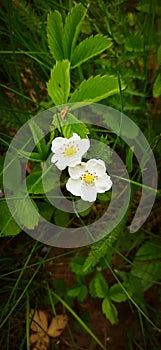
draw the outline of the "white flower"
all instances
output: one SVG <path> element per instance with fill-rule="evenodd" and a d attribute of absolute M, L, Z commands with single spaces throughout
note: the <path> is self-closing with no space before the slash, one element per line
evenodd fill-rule
<path fill-rule="evenodd" d="M 62 170 L 66 168 L 66 166 L 74 167 L 76 165 L 80 163 L 81 163 L 82 157 L 88 149 L 90 145 L 89 139 L 81 139 L 80 136 L 73 132 L 73 136 L 69 139 L 61 137 L 58 137 L 53 140 L 51 150 L 54 154 L 51 159 L 51 162 L 56 164 L 54 165 L 56 165 L 58 169 Z"/>
<path fill-rule="evenodd" d="M 104 193 L 104 192 L 109 190 L 112 186 L 112 182 L 110 178 L 111 177 L 107 175 L 104 161 L 103 161 L 99 159 L 98 160 L 94 159 L 90 159 L 87 163 L 82 162 L 74 167 L 70 167 L 68 168 L 70 177 L 67 182 L 66 185 L 67 190 L 71 192 L 74 195 L 79 196 L 85 201 L 87 201 L 92 202 L 96 200 L 97 194 L 98 193 Z"/>

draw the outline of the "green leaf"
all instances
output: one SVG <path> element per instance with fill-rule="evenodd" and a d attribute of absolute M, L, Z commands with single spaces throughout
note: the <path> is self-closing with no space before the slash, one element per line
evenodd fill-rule
<path fill-rule="evenodd" d="M 95 281 L 95 290 L 98 298 L 103 298 L 107 296 L 108 286 L 104 277 L 101 273 L 97 273 L 97 274 L 94 279 Z"/>
<path fill-rule="evenodd" d="M 109 290 L 109 291 L 108 295 L 111 300 L 117 302 L 123 302 L 123 301 L 127 300 L 127 297 L 120 285 L 121 284 L 114 284 Z"/>
<path fill-rule="evenodd" d="M 135 263 L 142 261 L 142 262 L 150 260 L 159 259 L 161 258 L 161 245 L 156 244 L 151 242 L 146 242 L 137 252 L 135 256 L 134 262 L 137 262 Z"/>
<path fill-rule="evenodd" d="M 52 128 L 51 126 L 51 128 L 53 135 L 53 139 L 58 135 L 56 134 L 55 136 L 55 129 L 59 129 L 58 130 L 60 134 L 62 132 L 61 127 L 61 123 L 62 125 L 61 120 L 61 116 L 58 112 L 57 114 L 54 114 L 52 120 L 52 126 L 54 126 L 54 134 Z M 51 140 L 52 142 L 52 139 Z"/>
<path fill-rule="evenodd" d="M 88 216 L 91 212 L 91 207 L 90 207 L 85 210 L 79 213 L 80 216 L 83 217 L 84 217 Z"/>
<path fill-rule="evenodd" d="M 46 193 L 50 191 L 55 187 L 56 183 L 56 182 L 54 179 L 54 174 L 49 173 L 45 174 L 45 171 L 43 174 L 41 168 L 35 166 L 30 174 L 30 175 L 27 176 L 26 181 L 27 186 L 28 190 L 28 193 L 33 194 L 42 194 Z M 42 180 L 42 175 L 43 177 L 43 183 Z"/>
<path fill-rule="evenodd" d="M 81 4 L 77 4 L 76 6 L 72 8 L 72 9 L 68 14 L 65 21 L 63 37 L 63 44 L 64 54 L 64 58 L 68 58 L 70 60 L 72 50 L 74 49 L 76 43 L 81 27 L 81 25 L 87 11 L 87 9 Z"/>
<path fill-rule="evenodd" d="M 106 297 L 103 301 L 102 304 L 102 311 L 105 315 L 107 319 L 111 322 L 112 325 L 118 323 L 118 313 L 116 308 L 112 302 Z"/>
<path fill-rule="evenodd" d="M 116 133 L 122 136 L 124 136 L 129 139 L 133 139 L 137 137 L 139 129 L 138 128 L 138 127 L 133 125 L 129 123 L 128 126 L 126 122 L 124 124 L 124 128 L 122 122 L 121 129 L 120 131 L 120 124 L 118 120 L 114 119 L 110 112 L 108 111 L 104 113 L 103 118 L 108 126 L 109 127 Z"/>
<path fill-rule="evenodd" d="M 73 297 L 77 297 L 78 296 L 80 291 L 80 287 L 76 286 L 77 287 L 73 287 L 69 289 L 68 288 L 67 294 L 68 296 Z"/>
<path fill-rule="evenodd" d="M 59 293 L 60 296 L 64 297 L 64 295 L 66 291 L 67 288 L 66 285 L 65 281 L 63 279 L 55 278 L 53 284 L 54 282 L 54 290 Z"/>
<path fill-rule="evenodd" d="M 138 10 L 152 15 L 153 17 L 155 13 L 157 16 L 161 16 L 161 11 L 160 0 L 153 0 L 152 4 L 149 0 L 141 0 L 136 7 Z"/>
<path fill-rule="evenodd" d="M 52 99 L 55 105 L 59 105 L 63 104 L 67 102 L 70 90 L 70 64 L 68 60 L 64 60 L 56 63 L 56 64 L 51 72 L 51 77 L 48 83 L 47 84 L 48 93 L 49 95 Z"/>
<path fill-rule="evenodd" d="M 39 153 L 35 152 L 29 153 L 31 152 L 26 152 L 22 150 L 20 150 L 19 149 L 18 154 L 31 161 L 32 162 L 37 162 L 39 163 L 43 161 L 44 160 L 43 158 Z"/>
<path fill-rule="evenodd" d="M 153 262 L 146 262 L 142 265 L 136 266 L 133 267 L 131 273 L 132 274 L 136 277 L 140 278 L 140 285 L 142 285 L 144 291 L 148 290 L 151 287 L 160 279 L 161 273 L 161 261 L 155 261 Z"/>
<path fill-rule="evenodd" d="M 64 56 L 63 51 L 63 24 L 61 15 L 58 11 L 54 11 L 54 12 L 49 14 L 47 20 L 47 31 L 48 43 L 50 51 L 54 59 L 58 61 L 61 60 L 63 60 Z"/>
<path fill-rule="evenodd" d="M 20 231 L 21 233 L 21 228 L 17 224 L 13 218 L 11 213 L 7 205 L 6 201 L 1 201 L 0 206 L 1 206 L 0 215 L 0 224 L 1 236 L 12 236 L 17 235 Z"/>
<path fill-rule="evenodd" d="M 106 202 L 110 201 L 111 197 L 111 194 L 108 192 L 106 193 L 98 193 L 97 197 L 101 204 L 102 203 L 108 203 Z"/>
<path fill-rule="evenodd" d="M 80 65 L 84 62 L 93 57 L 100 54 L 101 53 L 105 50 L 109 48 L 112 44 L 111 39 L 106 36 L 100 35 L 99 34 L 95 36 L 90 36 L 90 37 L 84 40 L 78 45 L 75 48 L 72 53 L 71 58 L 71 68 L 74 68 Z"/>
<path fill-rule="evenodd" d="M 31 173 L 27 176 L 26 181 L 28 192 L 28 193 L 33 194 L 44 194 L 44 190 L 42 182 L 42 172 L 38 168 L 34 168 Z"/>
<path fill-rule="evenodd" d="M 112 257 L 113 251 L 112 246 L 114 242 L 107 238 L 104 238 L 98 242 L 94 243 L 91 247 L 88 257 L 86 259 L 83 267 L 84 271 L 89 271 L 90 268 L 95 266 L 99 261 L 100 259 L 106 255 L 108 257 L 108 261 L 110 261 Z"/>
<path fill-rule="evenodd" d="M 126 38 L 125 42 L 125 46 L 126 50 L 131 52 L 134 51 L 139 52 L 137 51 L 141 52 L 139 51 L 144 51 L 145 48 L 144 45 L 145 44 L 144 37 L 139 33 L 134 34 L 136 35 L 132 34 L 127 38 Z"/>
<path fill-rule="evenodd" d="M 106 257 L 106 260 L 109 264 L 111 260 L 113 252 L 113 247 L 118 239 L 119 236 L 121 231 L 125 224 L 127 219 L 127 213 L 115 229 L 111 232 L 109 236 L 104 238 L 99 241 L 95 243 L 91 246 L 89 254 L 85 261 L 83 268 L 87 272 L 90 268 L 95 266 L 102 258 Z"/>
<path fill-rule="evenodd" d="M 14 192 L 18 189 L 21 183 L 21 164 L 19 159 L 17 158 L 16 157 L 12 163 L 12 159 L 13 161 L 11 154 L 8 157 L 8 165 L 11 161 L 11 168 L 6 166 L 6 170 L 3 175 L 5 179 L 5 188 L 6 188 Z M 16 182 L 15 180 L 16 178 Z"/>
<path fill-rule="evenodd" d="M 89 131 L 85 124 L 77 119 L 73 114 L 69 113 L 67 113 L 64 120 L 64 124 L 62 125 L 62 129 L 64 137 L 69 138 L 74 134 L 72 133 L 76 133 L 82 138 L 87 138 L 87 136 L 89 133 Z"/>
<path fill-rule="evenodd" d="M 161 96 L 161 75 L 159 72 L 154 82 L 153 87 L 153 97 L 156 98 L 160 96 Z"/>
<path fill-rule="evenodd" d="M 128 123 L 127 128 L 125 124 L 124 123 L 125 127 L 123 128 L 121 128 L 121 136 L 124 136 L 129 139 L 135 139 L 138 135 L 139 130 L 137 126 L 131 125 L 133 124 Z M 118 131 L 120 129 L 117 129 L 117 133 Z M 108 119 L 108 123 L 109 125 L 109 121 Z"/>
<path fill-rule="evenodd" d="M 99 75 L 94 77 L 90 77 L 88 80 L 84 80 L 80 85 L 79 89 L 74 92 L 71 96 L 70 100 L 69 101 L 70 103 L 75 102 L 97 102 L 108 97 L 112 95 L 120 92 L 118 80 L 118 78 L 113 76 L 106 75 L 102 76 L 102 77 Z M 124 89 L 126 85 L 122 84 L 122 89 Z"/>
<path fill-rule="evenodd" d="M 158 63 L 161 67 L 161 45 L 160 45 L 157 52 Z"/>
<path fill-rule="evenodd" d="M 124 275 L 127 277 L 125 277 L 121 276 L 125 282 L 123 282 L 123 285 L 129 295 L 130 295 L 140 306 L 142 302 L 143 304 L 144 296 L 144 292 L 142 284 L 140 278 L 139 278 L 135 276 L 130 273 L 128 273 Z"/>
<path fill-rule="evenodd" d="M 99 158 L 103 160 L 108 164 L 111 164 L 112 162 L 112 153 L 111 149 L 108 145 L 106 140 L 101 136 L 100 138 L 99 136 L 99 149 L 97 151 L 97 159 L 99 159 Z M 90 148 L 88 152 L 90 158 L 96 157 L 95 156 L 95 142 L 94 144 L 91 142 Z"/>
<path fill-rule="evenodd" d="M 46 150 L 46 145 L 44 132 L 42 130 L 36 123 L 33 118 L 29 121 L 29 125 L 33 136 L 34 141 L 38 151 L 42 158 L 43 159 L 45 158 Z"/>
<path fill-rule="evenodd" d="M 161 259 L 161 246 L 158 245 L 150 242 L 147 242 L 139 249 L 135 256 L 134 263 L 132 268 L 130 272 L 130 274 L 140 279 L 140 283 L 142 286 L 144 291 L 145 291 L 150 288 L 153 284 L 155 284 L 158 279 L 160 279 L 161 263 L 158 259 Z"/>
<path fill-rule="evenodd" d="M 22 198 L 21 200 L 17 200 L 16 204 L 15 205 L 16 211 L 16 215 L 21 223 L 21 225 L 26 227 L 29 229 L 34 229 L 34 227 L 38 224 L 39 220 L 38 209 L 35 203 L 32 199 L 28 198 Z M 36 214 L 33 210 L 33 206 L 34 206 L 36 210 Z"/>
<path fill-rule="evenodd" d="M 85 275 L 88 273 L 84 271 L 83 271 L 82 267 L 84 263 L 85 259 L 85 257 L 81 255 L 77 255 L 79 256 L 75 256 L 72 260 L 70 264 L 70 265 L 72 272 L 73 272 L 77 275 Z"/>
<path fill-rule="evenodd" d="M 89 286 L 89 290 L 90 294 L 92 297 L 93 298 L 97 298 L 97 293 L 95 289 L 95 278 L 93 278 L 90 282 Z"/>
<path fill-rule="evenodd" d="M 84 301 L 87 295 L 88 291 L 87 287 L 84 285 L 79 286 L 73 287 L 67 290 L 69 291 L 67 292 L 68 296 L 72 297 L 76 297 L 80 303 L 81 302 Z"/>
<path fill-rule="evenodd" d="M 37 204 L 39 211 L 40 215 L 44 217 L 47 221 L 50 221 L 55 209 L 49 202 L 37 202 Z"/>
<path fill-rule="evenodd" d="M 2 189 L 3 185 L 3 172 L 4 166 L 5 154 L 4 156 L 0 156 L 0 189 Z"/>
<path fill-rule="evenodd" d="M 66 227 L 67 227 L 70 221 L 70 217 L 68 212 L 64 212 L 58 209 L 56 209 L 54 215 L 54 222 L 57 226 Z"/>
<path fill-rule="evenodd" d="M 147 97 L 147 94 L 145 93 L 140 92 L 136 90 L 132 89 L 129 87 L 126 89 L 126 93 L 133 96 L 146 97 Z"/>
<path fill-rule="evenodd" d="M 80 290 L 79 294 L 77 298 L 79 302 L 80 302 L 84 301 L 88 293 L 88 290 L 86 286 L 84 285 L 82 285 L 80 289 Z"/>
<path fill-rule="evenodd" d="M 133 169 L 133 158 L 134 150 L 134 146 L 130 147 L 127 151 L 126 156 L 126 166 L 129 174 L 130 173 L 131 173 Z"/>

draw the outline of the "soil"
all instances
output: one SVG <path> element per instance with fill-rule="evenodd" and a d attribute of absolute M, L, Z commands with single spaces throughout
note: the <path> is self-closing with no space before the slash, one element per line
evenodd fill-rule
<path fill-rule="evenodd" d="M 141 350 L 159 350 L 158 347 L 152 346 L 146 335 L 146 343 L 145 345 L 138 312 L 134 305 L 128 302 L 117 303 L 119 323 L 117 325 L 113 325 L 106 319 L 101 310 L 101 300 L 92 298 L 89 294 L 84 302 L 73 301 L 72 308 L 82 320 L 86 314 L 89 321 L 85 321 L 89 327 L 102 343 L 107 350 L 123 350 L 130 349 L 130 344 L 132 344 L 131 350 L 143 349 Z M 51 339 L 48 350 L 58 349 L 63 350 L 73 349 L 74 350 L 101 350 L 101 348 L 83 328 L 78 328 L 78 324 L 70 312 L 63 309 L 61 303 L 56 305 L 56 313 L 61 315 L 64 311 L 67 313 L 69 321 L 66 328 L 58 339 Z M 38 293 L 42 282 L 47 279 L 51 287 L 55 279 L 62 279 L 68 288 L 76 283 L 75 275 L 72 272 L 69 265 L 71 258 L 71 254 L 56 258 L 45 264 L 42 269 L 36 277 L 34 283 L 38 285 Z M 7 269 L 4 273 L 23 266 L 28 253 L 27 249 L 31 251 L 32 246 L 36 242 L 24 234 L 21 234 L 14 238 L 4 238 L 1 247 L 1 258 L 7 255 L 8 259 L 14 259 L 14 263 L 9 266 L 5 265 Z M 14 346 L 10 345 L 10 350 L 20 349 L 16 346 L 21 340 L 25 333 L 26 322 L 25 318 L 26 310 L 26 304 L 24 301 L 21 307 L 20 303 L 11 317 L 10 343 Z M 156 310 L 161 308 L 158 302 L 160 298 L 159 291 L 159 285 L 155 285 L 145 293 L 145 302 L 152 308 L 151 315 L 148 308 L 148 314 L 151 320 L 156 324 Z M 46 307 L 45 311 L 51 313 L 51 309 L 50 302 L 47 308 L 45 304 L 43 292 L 35 298 L 35 294 L 29 289 L 30 295 L 30 303 L 31 307 L 36 307 L 42 309 Z M 49 251 L 48 258 L 62 255 L 72 250 L 53 248 Z M 156 337 L 161 344 L 161 333 L 155 331 L 152 326 L 147 324 L 148 329 L 145 329 L 146 322 L 144 322 L 144 330 L 149 332 L 150 337 Z M 32 267 L 25 272 L 24 277 L 25 283 L 30 279 L 33 274 L 36 267 Z M 113 277 L 108 269 L 104 271 L 109 286 L 114 283 Z M 37 255 L 31 259 L 30 264 L 37 262 L 40 257 Z M 27 248 L 24 244 L 24 251 L 22 251 L 22 245 L 26 239 L 27 244 Z M 15 284 L 18 274 L 12 277 Z M 93 275 L 89 275 L 86 280 L 89 282 Z M 73 250 L 72 255 L 73 256 L 79 253 L 75 250 Z M 19 286 L 23 288 L 23 280 Z M 42 246 L 38 251 L 41 255 Z M 88 247 L 83 251 L 87 254 Z M 6 346 L 1 350 L 6 350 Z M 1 302 L 5 302 L 5 298 Z M 116 265 L 119 262 L 115 261 Z"/>

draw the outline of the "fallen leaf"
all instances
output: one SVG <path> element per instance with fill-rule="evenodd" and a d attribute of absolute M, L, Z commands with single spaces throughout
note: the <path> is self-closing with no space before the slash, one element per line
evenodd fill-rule
<path fill-rule="evenodd" d="M 33 333 L 32 335 L 31 333 L 30 340 L 30 345 L 32 345 L 32 349 L 35 350 L 47 350 L 49 344 L 49 340 L 50 341 L 48 336 L 46 335 L 41 335 L 38 333 Z"/>
<path fill-rule="evenodd" d="M 30 327 L 32 331 L 37 332 L 44 335 L 47 330 L 48 324 L 47 316 L 45 312 L 40 310 L 39 310 L 35 312 L 33 308 L 32 310 L 31 308 L 30 317 L 32 320 Z"/>
<path fill-rule="evenodd" d="M 31 329 L 34 333 L 30 335 L 30 345 L 32 350 L 47 350 L 50 341 L 49 337 L 58 338 L 66 326 L 68 321 L 68 317 L 67 316 L 62 314 L 57 316 L 53 318 L 48 328 L 48 321 L 46 313 L 43 311 L 39 310 L 35 312 L 34 309 L 31 309 L 30 314 L 31 323 L 30 327 Z"/>
<path fill-rule="evenodd" d="M 66 326 L 68 321 L 68 317 L 66 315 L 60 314 L 62 315 L 58 315 L 52 319 L 51 323 L 47 331 L 47 334 L 52 337 L 54 338 L 59 337 L 62 332 Z"/>

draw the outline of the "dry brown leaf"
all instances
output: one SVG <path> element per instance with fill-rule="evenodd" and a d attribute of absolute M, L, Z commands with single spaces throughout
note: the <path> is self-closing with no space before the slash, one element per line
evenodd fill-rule
<path fill-rule="evenodd" d="M 30 340 L 30 345 L 35 346 L 31 349 L 36 350 L 47 350 L 49 343 L 49 337 L 47 335 L 43 335 L 38 333 L 33 333 L 32 335 L 31 333 Z"/>
<path fill-rule="evenodd" d="M 62 109 L 60 116 L 61 114 L 61 119 L 64 120 L 64 118 L 68 110 L 68 107 L 66 105 L 63 110 Z"/>
<path fill-rule="evenodd" d="M 58 315 L 52 319 L 51 323 L 47 331 L 48 335 L 54 338 L 59 337 L 62 332 L 66 326 L 68 321 L 68 317 L 66 315 L 60 314 L 62 315 Z"/>
<path fill-rule="evenodd" d="M 40 310 L 39 310 L 35 312 L 34 309 L 31 309 L 30 313 L 30 317 L 32 320 L 30 327 L 32 331 L 37 332 L 40 334 L 38 335 L 43 334 L 44 336 L 44 330 L 46 333 L 48 325 L 47 316 L 45 312 Z"/>
<path fill-rule="evenodd" d="M 48 329 L 47 330 L 48 325 L 48 321 L 46 313 L 43 311 L 39 310 L 35 312 L 32 308 L 30 312 L 30 317 L 32 320 L 30 327 L 33 332 L 36 332 L 30 335 L 30 345 L 32 349 L 33 350 L 47 350 L 50 341 L 49 336 L 54 338 L 59 337 L 62 332 L 66 326 L 68 321 L 68 320 L 67 316 L 62 314 L 57 316 L 53 318 Z"/>

